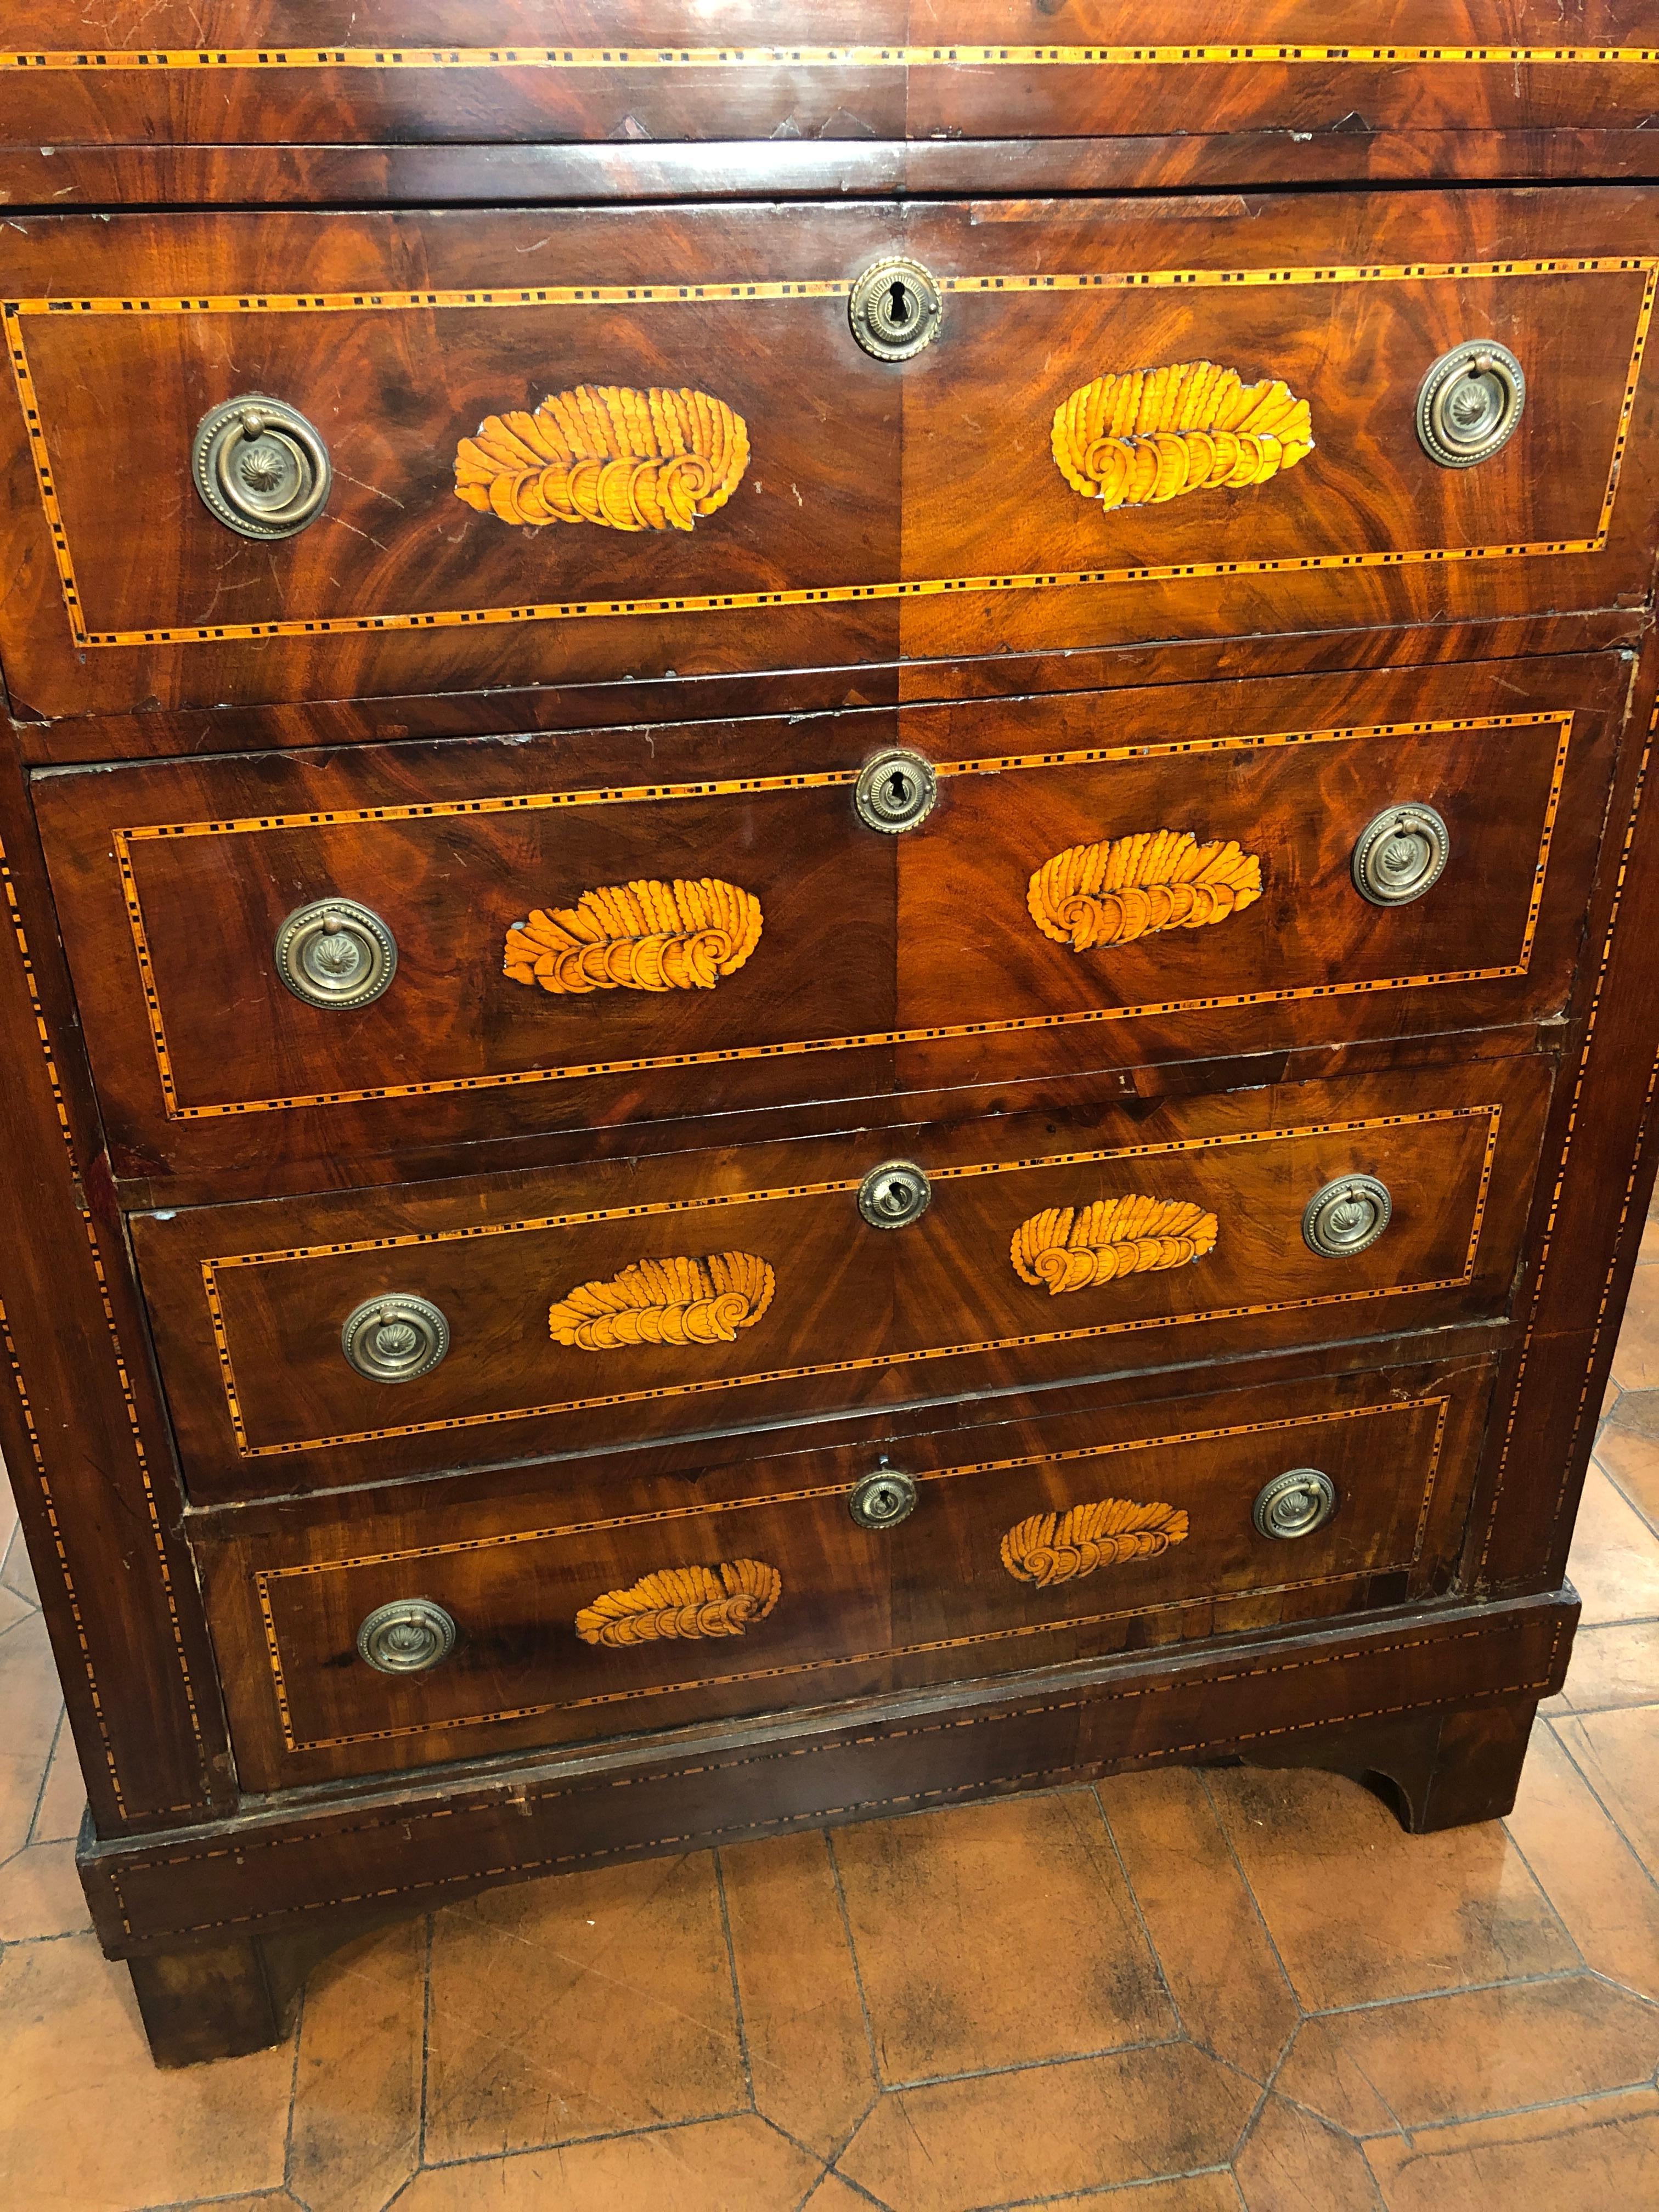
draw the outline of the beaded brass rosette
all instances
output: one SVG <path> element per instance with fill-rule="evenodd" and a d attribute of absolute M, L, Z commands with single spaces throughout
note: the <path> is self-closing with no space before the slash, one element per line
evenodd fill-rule
<path fill-rule="evenodd" d="M 712 514 L 728 501 L 744 473 L 750 450 L 746 424 L 724 401 L 698 391 L 583 386 L 545 398 L 532 413 L 516 411 L 485 418 L 475 436 L 461 440 L 455 459 L 455 494 L 470 506 L 512 525 L 589 524 L 625 531 L 691 530 L 696 519 Z"/>
<path fill-rule="evenodd" d="M 1109 1498 L 1029 1517 L 1008 1530 L 1001 1540 L 1000 1555 L 1005 1568 L 1013 1577 L 1045 1588 L 1088 1576 L 1102 1567 L 1156 1557 L 1188 1538 L 1188 1514 L 1163 1503 L 1139 1504 L 1124 1499 Z"/>
<path fill-rule="evenodd" d="M 1024 1220 L 1014 1234 L 1009 1257 L 1016 1272 L 1029 1285 L 1047 1287 L 1051 1296 L 1071 1292 L 1133 1273 L 1176 1268 L 1203 1256 L 1213 1249 L 1218 1236 L 1218 1218 L 1194 1203 L 1133 1195 L 1075 1208 L 1050 1208 Z"/>
<path fill-rule="evenodd" d="M 687 1346 L 732 1342 L 738 1331 L 755 1325 L 769 1306 L 775 1287 L 773 1269 L 764 1259 L 738 1250 L 698 1258 L 681 1256 L 640 1261 L 606 1281 L 592 1281 L 569 1291 L 549 1310 L 551 1338 L 562 1346 L 596 1352 L 641 1345 Z"/>
<path fill-rule="evenodd" d="M 1199 843 L 1192 834 L 1165 830 L 1065 848 L 1031 875 L 1027 895 L 1028 909 L 1044 936 L 1079 951 L 1119 945 L 1178 927 L 1195 929 L 1218 922 L 1255 902 L 1262 892 L 1261 860 L 1231 841 Z"/>
<path fill-rule="evenodd" d="M 745 1559 L 708 1566 L 668 1569 L 647 1576 L 627 1589 L 607 1592 L 578 1612 L 574 1621 L 578 1637 L 592 1646 L 626 1647 L 658 1640 L 683 1640 L 738 1637 L 772 1612 L 781 1592 L 781 1579 L 776 1569 L 763 1562 Z"/>
<path fill-rule="evenodd" d="M 719 878 L 665 881 L 645 879 L 587 890 L 574 908 L 537 909 L 507 931 L 502 971 L 509 979 L 557 994 L 579 994 L 620 988 L 648 992 L 712 988 L 743 967 L 761 936 L 763 919 L 759 902 L 747 890 Z"/>
<path fill-rule="evenodd" d="M 1073 392 L 1054 412 L 1051 441 L 1054 460 L 1073 489 L 1109 509 L 1163 503 L 1194 491 L 1255 485 L 1298 465 L 1314 447 L 1310 407 L 1278 379 L 1262 379 L 1247 385 L 1236 370 L 1200 361 L 1100 377 Z"/>

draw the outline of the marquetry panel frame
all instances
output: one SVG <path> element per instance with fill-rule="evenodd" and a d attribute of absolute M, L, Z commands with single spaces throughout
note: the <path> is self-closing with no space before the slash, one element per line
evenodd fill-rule
<path fill-rule="evenodd" d="M 911 1349 L 651 1387 L 290 1441 L 258 1443 L 251 1437 L 242 1409 L 219 1279 L 228 1270 L 518 1235 L 588 1224 L 738 1207 L 779 1200 L 857 1193 L 862 1179 L 855 1176 L 769 1189 L 699 1195 L 501 1223 L 203 1259 L 199 1264 L 206 1306 L 238 1458 L 255 1460 L 416 1435 L 447 1433 L 515 1421 L 795 1381 L 825 1374 L 868 1370 L 1182 1326 L 1346 1305 L 1370 1299 L 1455 1290 L 1473 1282 L 1500 1128 L 1503 1108 L 1495 1103 L 1316 1124 L 1243 1131 L 1029 1158 L 930 1169 L 934 1186 L 975 1178 L 1334 1136 L 1485 1118 L 1486 1135 L 1462 1269 L 1455 1275 L 1297 1298 L 1137 1317 L 964 1343 Z"/>
<path fill-rule="evenodd" d="M 285 1662 L 271 1599 L 275 1585 L 292 1579 L 544 1542 L 633 1528 L 845 1497 L 845 1482 L 830 1482 L 760 1495 L 665 1508 L 485 1536 L 254 1570 L 249 1576 L 257 1598 L 284 1750 L 301 1754 L 471 1727 L 526 1721 L 552 1713 L 596 1708 L 691 1691 L 818 1674 L 830 1669 L 1021 1640 L 1183 1609 L 1207 1601 L 1201 1590 L 1146 1604 L 781 1665 L 759 1667 L 327 1737 L 301 1738 L 295 1732 Z M 1419 1563 L 1453 1400 L 1443 1392 L 1390 1402 L 963 1463 L 916 1473 L 915 1480 L 925 1484 L 1085 1462 L 1147 1449 L 1212 1443 L 1244 1436 L 1283 1434 L 1349 1419 L 1378 1419 L 1433 1410 L 1436 1419 L 1412 1543 L 1406 1557 L 1339 1573 L 1249 1585 L 1208 1596 L 1227 1601 L 1280 1595 L 1352 1582 L 1357 1574 L 1411 1571 Z"/>
<path fill-rule="evenodd" d="M 57 492 L 48 438 L 26 349 L 25 325 L 32 319 L 456 311 L 460 313 L 609 305 L 640 308 L 719 301 L 737 304 L 848 297 L 854 279 L 800 279 L 416 291 L 367 289 L 348 293 L 301 295 L 258 291 L 221 295 L 19 299 L 0 302 L 0 313 L 75 648 L 166 647 L 276 637 L 306 638 L 541 621 L 670 616 L 981 593 L 1338 569 L 1382 568 L 1458 561 L 1601 553 L 1606 547 L 1659 277 L 1659 254 L 1553 259 L 1234 270 L 1199 269 L 938 277 L 943 291 L 966 299 L 1080 291 L 1239 289 L 1644 273 L 1646 277 L 1628 353 L 1623 394 L 1597 527 L 1585 538 L 1497 545 L 1442 546 L 1058 572 L 826 583 L 775 590 L 538 603 L 521 605 L 287 617 L 273 621 L 100 630 L 88 626 Z"/>
<path fill-rule="evenodd" d="M 1528 973 L 1574 726 L 1571 709 L 1200 738 L 934 763 L 939 779 L 1435 734 L 1496 733 L 1558 725 L 1559 738 L 1547 798 L 1526 919 L 1513 961 L 1496 966 L 1325 982 L 1248 993 L 1097 1007 L 991 1020 L 544 1066 L 287 1097 L 184 1103 L 179 1097 L 135 863 L 135 850 L 148 842 L 410 821 L 762 794 L 855 786 L 860 768 L 728 780 L 579 789 L 461 800 L 113 828 L 110 835 L 137 961 L 167 1120 L 179 1121 L 386 1099 L 482 1091 L 507 1087 L 1028 1031 L 1436 986 L 1516 979 Z"/>

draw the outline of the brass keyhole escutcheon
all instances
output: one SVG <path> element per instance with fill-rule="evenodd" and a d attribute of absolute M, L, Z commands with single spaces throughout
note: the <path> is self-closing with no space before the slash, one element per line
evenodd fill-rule
<path fill-rule="evenodd" d="M 925 267 L 903 257 L 887 257 L 864 271 L 853 286 L 849 300 L 849 322 L 856 343 L 874 358 L 888 362 L 902 361 L 918 353 L 938 335 L 943 319 L 943 295 L 937 282 Z"/>
<path fill-rule="evenodd" d="M 1520 422 L 1527 396 L 1526 379 L 1520 362 L 1509 349 L 1492 341 L 1468 341 L 1441 356 L 1431 368 L 1419 391 L 1416 415 L 1419 440 L 1431 459 L 1443 467 L 1459 469 L 1474 466 L 1496 454 L 1510 440 Z"/>
<path fill-rule="evenodd" d="M 921 755 L 906 748 L 895 748 L 871 757 L 861 770 L 854 791 L 855 809 L 865 825 L 887 835 L 902 835 L 920 827 L 932 811 L 939 793 L 936 776 L 931 763 Z"/>
<path fill-rule="evenodd" d="M 919 1488 L 911 1475 L 890 1468 L 884 1460 L 877 1470 L 861 1480 L 848 1496 L 849 1515 L 859 1526 L 874 1532 L 892 1528 L 907 1519 L 916 1505 Z"/>
<path fill-rule="evenodd" d="M 860 1215 L 868 1225 L 883 1230 L 900 1230 L 917 1221 L 927 1210 L 932 1197 L 932 1185 L 926 1173 L 913 1162 L 896 1160 L 882 1164 L 867 1173 L 859 1188 L 857 1201 Z"/>

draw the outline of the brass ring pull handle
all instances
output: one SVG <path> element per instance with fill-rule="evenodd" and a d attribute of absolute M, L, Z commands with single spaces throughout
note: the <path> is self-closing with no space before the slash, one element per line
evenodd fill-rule
<path fill-rule="evenodd" d="M 1428 456 L 1443 468 L 1470 468 L 1492 457 L 1510 441 L 1520 422 L 1526 401 L 1526 380 L 1519 361 L 1506 348 L 1490 341 L 1469 341 L 1455 348 L 1434 362 L 1419 391 L 1416 412 L 1418 436 Z"/>
<path fill-rule="evenodd" d="M 893 1469 L 884 1461 L 878 1468 L 859 1481 L 848 1494 L 848 1504 L 850 1517 L 860 1527 L 874 1532 L 893 1528 L 908 1517 L 918 1501 L 918 1485 L 909 1474 Z"/>
<path fill-rule="evenodd" d="M 1337 1490 L 1328 1476 L 1318 1469 L 1301 1467 L 1279 1474 L 1262 1487 L 1255 1502 L 1252 1516 L 1257 1533 L 1269 1540 L 1292 1540 L 1310 1534 L 1330 1521 L 1339 1504 Z"/>
<path fill-rule="evenodd" d="M 385 922 L 368 908 L 347 898 L 310 902 L 287 917 L 277 933 L 274 948 L 277 973 L 293 995 L 313 1006 L 344 1010 L 365 1006 L 381 996 L 397 972 L 398 951 L 395 939 Z"/>
<path fill-rule="evenodd" d="M 1352 870 L 1355 887 L 1366 900 L 1381 906 L 1405 905 L 1424 896 L 1439 878 L 1449 857 L 1450 842 L 1446 823 L 1435 809 L 1413 801 L 1382 810 L 1361 831 L 1353 851 Z"/>
<path fill-rule="evenodd" d="M 937 779 L 932 764 L 921 755 L 907 748 L 895 748 L 874 756 L 864 764 L 854 789 L 854 805 L 860 819 L 869 828 L 888 835 L 901 835 L 919 828 L 933 811 L 937 797 Z"/>
<path fill-rule="evenodd" d="M 1376 1243 L 1389 1227 L 1393 1204 L 1387 1186 L 1373 1176 L 1359 1174 L 1326 1184 L 1307 1204 L 1302 1223 L 1303 1237 L 1311 1250 L 1321 1256 L 1344 1257 L 1357 1255 Z"/>
<path fill-rule="evenodd" d="M 443 1607 L 430 1600 L 418 1598 L 386 1603 L 373 1610 L 360 1625 L 356 1640 L 359 1655 L 371 1668 L 387 1674 L 404 1674 L 425 1672 L 440 1664 L 453 1651 L 458 1637 L 455 1621 Z"/>
<path fill-rule="evenodd" d="M 440 1364 L 449 1348 L 450 1333 L 447 1318 L 439 1308 L 421 1296 L 393 1293 L 363 1302 L 350 1313 L 342 1328 L 341 1347 L 349 1364 L 367 1379 L 385 1383 L 403 1382 L 429 1372 Z"/>
<path fill-rule="evenodd" d="M 872 357 L 885 362 L 902 361 L 917 354 L 938 336 L 943 319 L 943 297 L 938 282 L 924 266 L 907 258 L 896 256 L 882 258 L 863 272 L 852 286 L 848 306 L 850 326 L 856 343 Z"/>
<path fill-rule="evenodd" d="M 200 497 L 216 519 L 236 533 L 260 540 L 284 539 L 304 529 L 321 512 L 329 493 L 332 474 L 326 448 L 316 428 L 292 407 L 260 393 L 244 394 L 212 409 L 198 425 L 192 448 L 192 476 Z"/>
<path fill-rule="evenodd" d="M 867 1224 L 883 1230 L 897 1230 L 914 1224 L 926 1212 L 933 1196 L 930 1181 L 921 1168 L 908 1161 L 894 1160 L 879 1164 L 865 1176 L 857 1193 L 859 1212 Z"/>

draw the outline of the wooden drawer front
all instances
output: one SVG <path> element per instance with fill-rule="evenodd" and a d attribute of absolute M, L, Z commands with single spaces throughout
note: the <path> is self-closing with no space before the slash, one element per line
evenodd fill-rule
<path fill-rule="evenodd" d="M 584 742 L 471 743 L 51 775 L 34 788 L 117 1164 L 145 1173 L 210 1169 L 246 1156 L 254 1115 L 261 1161 L 830 1097 L 1030 1073 L 1536 1017 L 1560 1008 L 1571 982 L 1629 672 L 1615 656 L 1074 696 L 986 706 L 635 732 Z M 306 1005 L 280 982 L 272 948 L 293 909 L 332 896 L 367 905 L 396 936 L 398 971 L 385 994 L 356 1010 Z M 1405 905 L 1376 905 L 1356 889 L 1352 858 L 1366 826 L 1402 802 L 1433 807 L 1450 833 L 1450 860 L 1431 891 Z M 861 763 L 896 744 L 934 764 L 939 797 L 920 828 L 896 837 L 865 826 L 854 808 Z M 1103 890 L 1139 834 L 1140 908 Z M 1225 894 L 1179 892 L 1182 875 L 1212 876 Z"/>
<path fill-rule="evenodd" d="M 890 1459 L 917 1486 L 908 1518 L 876 1531 L 854 1523 L 848 1496 L 879 1464 L 872 1449 L 799 1453 L 665 1479 L 615 1481 L 597 1496 L 578 1472 L 574 1494 L 448 1503 L 373 1497 L 283 1516 L 269 1534 L 199 1539 L 244 1785 L 262 1790 L 537 1743 L 569 1741 L 1067 1660 L 1323 1614 L 1432 1590 L 1454 1553 L 1490 1386 L 1488 1363 L 1468 1361 L 902 1439 Z M 379 1608 L 413 1600 L 443 1608 L 458 1631 L 453 1651 L 428 1672 L 403 1677 L 374 1670 L 357 1656 L 359 1626 Z M 1252 1511 L 1262 1487 L 1295 1468 L 1318 1469 L 1336 1488 L 1335 1517 L 1294 1540 L 1261 1535 Z"/>
<path fill-rule="evenodd" d="M 1645 585 L 1653 501 L 1649 415 L 1637 381 L 1654 287 L 1653 197 L 1622 188 L 1561 194 L 1344 195 L 1255 203 L 1069 201 L 890 207 L 712 208 L 473 215 L 50 217 L 8 224 L 0 264 L 22 410 L 13 416 L 7 673 L 15 698 L 37 713 L 696 672 L 1607 604 Z M 191 483 L 191 439 L 207 410 L 251 392 L 295 407 L 329 446 L 333 481 L 320 518 L 281 542 L 248 542 L 215 519 Z M 1438 356 L 1468 338 L 1505 345 L 1523 367 L 1528 398 L 1517 435 L 1480 467 L 1437 466 L 1414 428 L 1419 386 Z M 900 249 L 934 271 L 945 302 L 938 341 L 902 363 L 870 359 L 853 340 L 848 300 L 866 267 Z M 1185 405 L 1094 404 L 1100 380 L 1200 364 Z M 1117 505 L 1095 495 L 1115 426 L 1140 439 Z M 131 511 L 137 470 L 148 528 L 111 527 Z M 701 393 L 672 424 L 661 393 Z"/>
<path fill-rule="evenodd" d="M 860 1214 L 860 1183 L 892 1152 L 890 1139 L 842 1138 L 403 1189 L 135 1218 L 134 1233 L 176 1425 L 197 1496 L 231 1496 L 710 1429 L 730 1422 L 945 1396 L 1316 1338 L 1326 1340 L 1502 1314 L 1508 1300 L 1549 1083 L 1543 1061 L 1526 1058 L 1462 1069 L 1259 1089 L 1071 1118 L 1029 1115 L 908 1131 L 905 1152 L 932 1178 L 932 1204 L 905 1228 L 871 1227 Z M 348 1316 L 413 1297 L 438 1309 L 450 1333 L 441 1363 L 392 1383 L 366 1379 L 341 1349 Z M 1379 1178 L 1392 1195 L 1392 1220 L 1370 1248 L 1331 1259 L 1304 1241 L 1304 1209 L 1325 1186 L 1362 1174 Z"/>

